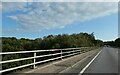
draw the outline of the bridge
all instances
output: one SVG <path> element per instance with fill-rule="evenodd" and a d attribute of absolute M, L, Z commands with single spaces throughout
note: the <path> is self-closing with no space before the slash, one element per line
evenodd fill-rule
<path fill-rule="evenodd" d="M 118 49 L 109 47 L 105 47 L 96 49 L 92 47 L 82 47 L 78 48 L 74 48 L 58 49 L 40 50 L 25 51 L 9 52 L 4 52 L 0 53 L 0 55 L 4 55 L 21 54 L 31 54 L 34 56 L 22 58 L 10 60 L 1 61 L 0 64 L 2 64 L 14 62 L 28 60 L 34 60 L 31 63 L 18 66 L 6 69 L 1 70 L 0 73 L 4 73 L 18 69 L 30 66 L 32 66 L 32 70 L 31 68 L 27 68 L 24 70 L 16 72 L 14 73 L 34 74 L 40 74 L 44 73 L 44 74 L 48 73 L 55 74 L 69 74 L 73 73 L 77 75 L 80 74 L 97 73 L 111 73 L 118 74 Z M 41 61 L 37 59 L 42 59 Z M 45 52 L 42 54 L 40 53 Z"/>

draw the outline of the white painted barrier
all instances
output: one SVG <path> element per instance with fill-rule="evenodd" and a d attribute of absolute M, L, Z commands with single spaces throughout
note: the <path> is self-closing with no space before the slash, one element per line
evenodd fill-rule
<path fill-rule="evenodd" d="M 33 50 L 33 51 L 2 52 L 2 53 L 0 53 L 0 55 L 7 55 L 7 54 L 22 54 L 22 53 L 33 53 L 34 55 L 33 57 L 27 57 L 27 58 L 19 58 L 20 59 L 6 60 L 6 61 L 0 61 L 0 64 L 4 64 L 4 63 L 16 62 L 16 61 L 28 60 L 28 59 L 33 59 L 34 60 L 33 63 L 30 63 L 30 64 L 25 64 L 25 65 L 17 66 L 17 67 L 13 67 L 13 68 L 5 69 L 5 70 L 0 70 L 0 73 L 7 72 L 7 71 L 15 70 L 15 69 L 24 68 L 25 67 L 33 65 L 33 68 L 36 68 L 36 64 L 43 63 L 43 62 L 47 62 L 52 60 L 60 59 L 63 60 L 63 58 L 68 57 L 68 56 L 73 56 L 74 55 L 80 54 L 82 52 L 82 50 L 87 50 L 90 49 L 91 47 L 80 47 L 80 48 L 66 48 L 66 49 Z M 43 60 L 43 61 L 38 61 L 38 62 L 36 62 L 36 58 L 46 57 L 46 56 L 54 56 L 54 55 L 60 55 L 60 57 L 50 58 L 51 59 Z M 49 52 L 53 52 L 53 51 L 59 51 L 59 53 L 47 54 L 46 55 L 40 55 L 40 56 L 37 56 L 36 53 L 38 53 L 38 52 L 48 52 L 49 51 Z M 67 54 L 67 55 L 63 55 L 63 54 Z M 67 50 L 64 52 L 64 50 Z M 68 55 L 67 53 L 69 53 Z"/>

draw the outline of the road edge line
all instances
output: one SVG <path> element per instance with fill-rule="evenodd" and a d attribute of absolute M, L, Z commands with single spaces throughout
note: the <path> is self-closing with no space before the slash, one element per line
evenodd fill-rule
<path fill-rule="evenodd" d="M 85 60 L 89 57 L 93 55 L 92 54 L 90 55 L 85 57 L 76 63 L 69 67 L 64 70 L 63 70 L 58 73 L 61 73 L 75 66 L 79 63 Z M 94 54 L 94 53 L 93 52 L 93 54 Z"/>
<path fill-rule="evenodd" d="M 60 60 L 53 62 L 50 64 L 44 65 L 46 66 L 39 67 L 35 69 L 30 70 L 26 72 L 23 73 L 31 73 L 36 71 L 36 69 L 42 69 L 52 65 L 60 63 L 70 59 L 73 58 L 74 58 L 78 56 L 82 54 L 77 54 L 79 55 L 77 55 L 63 59 L 62 61 Z M 81 53 L 83 54 L 85 53 Z"/>
<path fill-rule="evenodd" d="M 84 72 L 91 64 L 98 56 L 102 51 L 102 50 L 98 52 L 100 53 L 97 53 L 97 55 L 85 66 L 79 73 L 79 75 L 83 74 Z"/>

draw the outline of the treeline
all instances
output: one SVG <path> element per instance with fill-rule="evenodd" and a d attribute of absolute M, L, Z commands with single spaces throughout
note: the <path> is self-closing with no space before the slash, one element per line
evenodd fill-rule
<path fill-rule="evenodd" d="M 104 45 L 108 45 L 114 47 L 120 47 L 120 38 L 115 39 L 117 40 L 112 41 L 108 41 L 104 42 Z"/>
<path fill-rule="evenodd" d="M 49 35 L 42 38 L 38 38 L 33 40 L 24 38 L 18 39 L 14 37 L 2 37 L 2 51 L 4 52 L 19 51 L 34 50 L 49 49 L 53 49 L 58 48 L 56 49 L 63 48 L 68 48 L 83 47 L 95 47 L 95 46 L 99 47 L 103 45 L 103 41 L 99 40 L 96 40 L 94 35 L 92 32 L 91 34 L 85 33 L 78 33 L 80 34 L 75 34 L 67 35 L 69 34 L 55 35 Z M 27 64 L 32 63 L 33 63 L 33 60 L 23 60 L 25 61 L 20 61 L 8 63 L 2 64 L 2 69 L 5 69 L 14 67 Z M 32 54 L 28 53 L 30 54 L 17 54 L 7 55 L 3 55 L 2 58 L 3 61 L 8 60 L 18 59 L 20 58 L 31 57 L 33 56 L 33 52 Z M 42 60 L 41 57 L 40 60 Z M 46 57 L 45 59 L 47 59 Z"/>
<path fill-rule="evenodd" d="M 104 43 L 100 40 L 96 40 L 94 35 L 92 32 L 91 34 L 85 33 L 80 33 L 78 34 L 74 34 L 70 35 L 66 34 L 58 35 L 49 35 L 42 38 L 38 38 L 34 40 L 24 38 L 18 39 L 14 37 L 2 37 L 2 50 L 3 52 L 14 51 L 28 50 L 43 49 L 50 49 L 59 48 L 57 49 L 62 48 L 66 48 L 81 47 L 85 47 L 98 46 L 102 46 L 103 44 Z"/>

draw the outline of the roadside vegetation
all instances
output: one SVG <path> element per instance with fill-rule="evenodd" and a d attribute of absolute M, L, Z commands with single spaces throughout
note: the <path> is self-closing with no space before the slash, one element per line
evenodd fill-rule
<path fill-rule="evenodd" d="M 54 49 L 69 48 L 84 47 L 99 47 L 103 46 L 103 41 L 95 39 L 95 37 L 93 33 L 90 34 L 86 33 L 78 33 L 80 34 L 75 34 L 67 35 L 69 34 L 53 35 L 49 35 L 42 38 L 37 38 L 33 40 L 24 38 L 17 39 L 16 37 L 2 37 L 2 52 L 8 52 L 21 51 L 36 50 L 50 49 Z M 5 69 L 18 66 L 31 63 L 34 61 L 32 60 L 25 60 L 27 61 L 23 61 L 11 63 L 2 64 L 2 69 Z M 8 60 L 16 59 L 25 57 L 34 56 L 31 54 L 28 55 L 28 54 L 23 55 L 19 54 L 13 54 L 11 55 L 3 55 L 2 58 L 3 61 Z"/>
<path fill-rule="evenodd" d="M 112 41 L 108 41 L 104 42 L 104 45 L 108 45 L 108 46 L 120 48 L 120 38 L 115 39 L 117 40 Z"/>
<path fill-rule="evenodd" d="M 103 45 L 103 41 L 100 40 L 96 40 L 93 33 L 89 34 L 87 33 L 78 33 L 80 34 L 75 34 L 67 35 L 69 34 L 55 35 L 49 35 L 42 38 L 37 38 L 34 40 L 24 38 L 18 39 L 14 37 L 2 37 L 2 50 L 3 52 L 16 51 L 30 50 L 41 49 L 48 49 L 63 48 L 68 48 L 83 47 L 88 47 L 97 46 L 101 46 Z"/>

